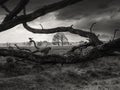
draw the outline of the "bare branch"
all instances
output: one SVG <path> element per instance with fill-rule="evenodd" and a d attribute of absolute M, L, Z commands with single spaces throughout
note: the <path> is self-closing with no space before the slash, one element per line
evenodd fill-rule
<path fill-rule="evenodd" d="M 90 32 L 92 33 L 93 32 L 93 28 L 96 23 L 96 22 L 92 24 L 90 28 Z"/>
<path fill-rule="evenodd" d="M 13 14 L 12 12 L 10 16 L 9 14 L 9 18 L 4 21 L 7 21 L 1 24 L 0 25 L 0 32 L 7 30 L 19 24 L 31 21 L 35 19 L 48 13 L 51 12 L 58 10 L 63 8 L 74 4 L 80 2 L 84 0 L 63 0 L 49 5 L 47 5 L 31 13 L 27 15 L 22 15 L 17 17 L 13 19 L 10 18 L 12 18 L 16 15 L 24 8 L 25 4 L 21 3 L 24 4 L 20 6 L 20 4 L 18 5 L 19 9 L 19 10 L 16 11 L 16 9 L 13 10 Z M 25 3 L 26 0 L 25 1 L 23 0 Z"/>
<path fill-rule="evenodd" d="M 31 38 L 29 38 L 30 41 L 29 42 L 34 44 L 34 46 L 37 50 L 40 49 L 37 45 L 35 41 Z"/>
<path fill-rule="evenodd" d="M 29 31 L 33 33 L 45 34 L 49 34 L 59 32 L 69 32 L 75 34 L 77 34 L 81 36 L 89 38 L 91 42 L 92 43 L 96 45 L 102 44 L 102 43 L 94 33 L 89 32 L 77 29 L 75 29 L 70 26 L 71 27 L 60 27 L 49 29 L 43 29 L 45 30 L 40 29 L 36 29 L 29 26 L 25 23 L 23 24 L 24 28 L 25 28 Z"/>
<path fill-rule="evenodd" d="M 29 1 L 30 0 L 20 0 L 20 1 L 16 6 L 9 14 L 10 15 L 7 15 L 4 19 L 2 23 L 6 22 L 12 19 L 17 16 L 17 14 L 21 11 L 22 11 Z"/>
<path fill-rule="evenodd" d="M 43 29 L 44 29 L 41 23 L 40 25 L 43 31 Z"/>
<path fill-rule="evenodd" d="M 73 63 L 71 64 L 76 63 L 88 61 L 99 58 L 105 56 L 109 56 L 109 53 L 116 51 L 120 51 L 120 38 L 118 39 L 117 39 L 113 41 L 103 44 L 93 48 L 94 49 L 91 49 L 90 53 L 89 53 L 85 56 L 83 57 L 74 55 L 69 57 L 70 56 L 66 56 L 52 55 L 48 55 L 44 56 L 32 54 L 32 53 L 19 50 L 13 50 L 0 48 L 0 56 L 12 56 L 21 58 L 35 62 L 41 64 L 47 64 L 52 63 L 54 64 L 59 63 L 63 64 L 66 63 L 68 64 Z M 12 54 L 11 52 L 12 50 Z"/>

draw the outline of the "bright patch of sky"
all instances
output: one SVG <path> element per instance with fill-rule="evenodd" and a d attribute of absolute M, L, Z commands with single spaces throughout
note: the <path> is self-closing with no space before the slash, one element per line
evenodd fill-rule
<path fill-rule="evenodd" d="M 52 38 L 55 33 L 53 34 L 34 34 L 30 32 L 25 29 L 24 29 L 22 25 L 17 25 L 19 26 L 16 26 L 6 31 L 0 33 L 0 43 L 6 43 L 10 42 L 8 43 L 17 42 L 27 42 L 29 37 L 31 37 L 35 40 L 38 41 L 46 41 L 44 40 L 51 42 L 52 40 Z M 42 27 L 38 24 L 42 24 L 44 28 L 51 28 L 63 26 L 69 26 L 73 24 L 73 26 L 76 22 L 76 20 L 67 20 L 63 21 L 61 20 L 57 20 L 55 16 L 56 13 L 51 13 L 42 17 L 38 18 L 35 20 L 31 22 L 29 22 L 29 25 L 32 27 L 36 28 L 40 28 Z M 77 35 L 69 33 L 65 33 L 65 34 L 70 42 L 78 42 L 82 40 L 86 40 L 86 39 Z"/>

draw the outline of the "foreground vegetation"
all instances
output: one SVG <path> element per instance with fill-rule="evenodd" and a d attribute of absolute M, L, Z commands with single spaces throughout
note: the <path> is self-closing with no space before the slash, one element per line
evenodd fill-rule
<path fill-rule="evenodd" d="M 30 42 L 33 42 L 35 46 L 36 50 L 36 51 L 32 52 L 31 50 L 18 48 L 19 49 L 15 49 L 11 47 L 10 47 L 6 49 L 0 48 L 1 63 L 0 64 L 0 89 L 3 90 L 78 90 L 76 89 L 81 90 L 79 89 L 86 90 L 101 90 L 106 89 L 115 90 L 120 89 L 119 85 L 120 83 L 120 72 L 119 68 L 120 64 L 120 38 L 116 39 L 116 33 L 120 30 L 115 28 L 113 38 L 109 42 L 105 43 L 99 39 L 99 35 L 93 32 L 93 27 L 95 23 L 91 24 L 90 31 L 86 31 L 81 29 L 77 29 L 73 28 L 73 25 L 69 26 L 57 27 L 48 29 L 44 29 L 42 25 L 41 24 L 42 29 L 37 29 L 30 26 L 27 22 L 33 21 L 33 20 L 37 18 L 45 15 L 49 13 L 66 7 L 83 1 L 84 0 L 61 0 L 41 7 L 35 10 L 32 10 L 29 14 L 27 8 L 25 8 L 30 1 L 31 0 L 21 0 L 17 4 L 17 5 L 13 7 L 13 10 L 9 10 L 5 4 L 6 3 L 10 1 L 8 0 L 1 0 L 0 2 L 0 6 L 8 13 L 3 19 L 0 24 L 0 32 L 2 32 L 12 28 L 16 26 L 17 25 L 22 24 L 24 28 L 30 32 L 40 34 L 50 34 L 60 32 L 69 32 L 73 34 L 76 34 L 83 37 L 88 38 L 88 42 L 87 42 L 82 45 L 77 46 L 73 48 L 68 52 L 63 55 L 61 55 L 62 51 L 59 51 L 59 55 L 56 55 L 52 53 L 54 50 L 49 55 L 48 53 L 50 49 L 51 51 L 51 47 L 46 48 L 48 49 L 40 50 L 40 48 L 36 47 L 35 42 L 30 37 Z M 39 52 L 39 53 L 43 52 L 43 55 L 38 54 L 35 52 Z M 21 14 L 21 11 L 23 11 L 23 14 Z"/>
<path fill-rule="evenodd" d="M 109 56 L 107 57 L 99 58 L 99 59 L 91 61 L 75 64 L 64 64 L 63 66 L 60 64 L 51 65 L 53 64 L 40 65 L 29 61 L 26 61 L 24 62 L 20 60 L 16 62 L 16 60 L 19 58 L 10 57 L 4 58 L 6 57 L 1 57 L 0 60 L 0 68 L 1 66 L 0 75 L 0 90 L 103 90 L 104 87 L 104 90 L 119 90 L 120 88 L 120 56 Z M 12 62 L 10 61 L 15 60 Z"/>

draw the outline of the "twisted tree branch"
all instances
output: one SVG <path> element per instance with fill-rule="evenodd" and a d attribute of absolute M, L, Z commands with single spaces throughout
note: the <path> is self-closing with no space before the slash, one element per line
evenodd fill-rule
<path fill-rule="evenodd" d="M 93 43 L 95 45 L 103 44 L 101 43 L 103 42 L 99 40 L 97 36 L 93 33 L 81 30 L 72 28 L 73 27 L 60 27 L 49 29 L 42 29 L 44 30 L 40 29 L 36 29 L 29 26 L 25 23 L 23 23 L 24 28 L 25 28 L 29 31 L 33 33 L 45 34 L 49 34 L 59 32 L 70 32 L 71 33 L 80 35 L 80 36 L 89 38 L 92 44 Z"/>
<path fill-rule="evenodd" d="M 24 8 L 25 4 L 26 3 L 21 3 L 24 5 L 21 7 L 19 7 L 20 3 L 18 6 L 18 10 L 16 9 L 13 10 L 13 13 L 10 14 L 8 18 L 8 15 L 4 21 L 4 23 L 0 24 L 0 32 L 7 30 L 19 24 L 31 21 L 35 19 L 48 13 L 51 12 L 58 10 L 63 8 L 74 4 L 80 2 L 84 0 L 61 0 L 61 1 L 48 5 L 41 7 L 43 8 L 38 9 L 31 13 L 30 14 L 17 16 L 16 18 L 12 19 L 15 15 L 16 15 Z M 26 1 L 27 3 L 28 0 L 21 0 L 25 2 Z"/>
<path fill-rule="evenodd" d="M 20 0 L 20 1 L 16 6 L 9 14 L 10 15 L 7 15 L 4 19 L 2 23 L 9 21 L 15 17 L 16 17 L 19 12 L 20 14 L 20 10 L 21 12 L 27 4 L 28 4 L 29 0 Z"/>
<path fill-rule="evenodd" d="M 99 58 L 105 56 L 109 56 L 110 54 L 111 53 L 115 51 L 120 51 L 120 38 L 118 39 L 117 39 L 113 41 L 100 45 L 99 45 L 96 47 L 95 47 L 92 49 L 91 50 L 87 55 L 83 57 L 74 55 L 75 56 L 69 56 L 71 57 L 67 56 L 51 55 L 44 55 L 46 56 L 36 55 L 29 52 L 18 50 L 13 50 L 0 48 L 0 56 L 12 56 L 22 58 L 26 60 L 31 60 L 29 61 L 35 62 L 41 64 L 47 64 L 51 63 L 55 64 L 58 63 L 63 64 L 78 63 L 88 61 Z"/>

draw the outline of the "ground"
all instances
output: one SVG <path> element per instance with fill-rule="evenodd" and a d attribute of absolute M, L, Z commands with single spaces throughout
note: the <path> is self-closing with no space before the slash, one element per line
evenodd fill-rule
<path fill-rule="evenodd" d="M 31 62 L 25 61 L 27 62 L 22 62 L 20 61 L 16 64 L 14 64 L 14 68 L 12 69 L 5 68 L 7 67 L 6 60 L 7 60 L 6 57 L 0 57 L 0 68 L 1 66 L 0 73 L 0 90 L 120 90 L 120 56 L 107 56 L 109 57 L 105 57 L 94 60 L 89 62 L 85 62 L 76 64 L 64 64 L 63 66 L 59 64 L 55 65 L 42 65 L 34 64 Z M 58 47 L 60 48 L 54 47 L 52 52 L 59 54 L 63 53 L 69 49 L 71 48 L 64 49 L 66 48 L 64 47 Z"/>

